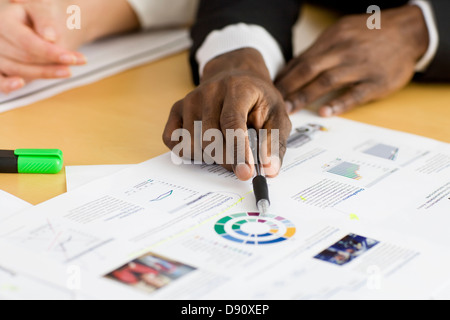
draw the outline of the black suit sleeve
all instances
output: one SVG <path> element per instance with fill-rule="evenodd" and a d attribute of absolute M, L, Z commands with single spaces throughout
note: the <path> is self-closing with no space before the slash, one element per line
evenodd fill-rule
<path fill-rule="evenodd" d="M 195 57 L 196 53 L 206 38 L 212 31 L 222 29 L 229 25 L 240 23 L 252 24 L 261 26 L 267 30 L 275 39 L 279 43 L 287 62 L 292 58 L 292 29 L 298 19 L 302 1 L 298 0 L 201 0 L 196 22 L 191 31 L 191 35 L 193 42 L 190 55 L 190 60 L 195 84 L 199 84 L 198 64 Z"/>
<path fill-rule="evenodd" d="M 307 2 L 314 5 L 317 5 L 326 9 L 332 10 L 342 14 L 361 14 L 366 13 L 369 6 L 373 5 L 377 5 L 383 10 L 399 7 L 407 4 L 409 0 L 379 0 L 375 1 L 371 0 L 344 0 L 340 1 L 332 0 L 308 0 Z"/>
<path fill-rule="evenodd" d="M 431 3 L 433 7 L 439 34 L 439 47 L 436 56 L 430 65 L 424 73 L 420 74 L 416 77 L 417 80 L 431 82 L 450 82 L 450 0 L 432 0 Z"/>

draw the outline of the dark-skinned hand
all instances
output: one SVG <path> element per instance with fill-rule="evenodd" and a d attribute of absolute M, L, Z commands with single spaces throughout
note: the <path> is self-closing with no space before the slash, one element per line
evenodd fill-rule
<path fill-rule="evenodd" d="M 224 159 L 218 163 L 228 170 L 233 170 L 239 179 L 245 181 L 251 179 L 254 173 L 254 160 L 249 147 L 248 135 L 245 139 L 245 163 L 238 161 L 237 148 L 226 154 L 226 145 L 234 141 L 226 141 L 226 133 L 228 129 L 240 131 L 246 133 L 249 126 L 257 130 L 267 129 L 267 139 L 262 142 L 262 148 L 266 148 L 265 152 L 260 152 L 265 158 L 261 160 L 264 166 L 266 175 L 270 177 L 276 176 L 279 172 L 286 149 L 286 142 L 291 130 L 291 123 L 287 114 L 283 98 L 272 82 L 263 58 L 257 50 L 246 48 L 225 54 L 214 59 L 206 65 L 200 85 L 192 92 L 173 106 L 163 136 L 164 143 L 172 150 L 180 141 L 172 141 L 172 133 L 178 129 L 187 129 L 191 136 L 191 155 L 182 154 L 183 157 L 194 157 L 194 121 L 202 121 L 202 129 L 203 133 L 210 129 L 218 129 L 223 135 L 223 151 Z M 271 142 L 275 133 L 274 128 L 279 130 L 279 144 L 277 153 L 271 147 Z M 204 151 L 212 141 L 202 141 L 200 145 Z"/>
<path fill-rule="evenodd" d="M 347 16 L 343 18 L 324 32 L 314 44 L 305 52 L 290 62 L 277 78 L 276 84 L 286 101 L 286 108 L 290 114 L 298 111 L 330 93 L 340 92 L 335 98 L 320 107 L 319 114 L 325 117 L 339 115 L 353 108 L 385 97 L 401 89 L 411 81 L 415 73 L 415 67 L 418 61 L 426 52 L 429 40 L 427 27 L 421 9 L 416 6 L 408 6 L 382 11 L 381 18 L 381 29 L 370 30 L 367 26 L 368 14 Z"/>

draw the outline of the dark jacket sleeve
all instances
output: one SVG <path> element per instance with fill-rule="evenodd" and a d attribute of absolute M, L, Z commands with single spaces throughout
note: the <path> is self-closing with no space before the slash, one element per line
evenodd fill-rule
<path fill-rule="evenodd" d="M 416 79 L 420 81 L 433 82 L 450 82 L 450 0 L 432 0 L 431 3 L 433 7 L 439 34 L 439 45 L 437 53 L 432 62 L 424 73 L 418 75 Z"/>
<path fill-rule="evenodd" d="M 379 0 L 375 1 L 371 0 L 344 0 L 340 1 L 332 0 L 309 0 L 306 2 L 316 5 L 335 11 L 342 14 L 359 14 L 366 13 L 369 6 L 373 5 L 377 5 L 383 10 L 398 7 L 407 4 L 409 0 Z"/>
<path fill-rule="evenodd" d="M 195 84 L 199 84 L 198 64 L 195 57 L 198 50 L 206 38 L 212 31 L 222 29 L 229 25 L 240 23 L 252 24 L 261 26 L 267 30 L 275 39 L 279 43 L 287 62 L 292 58 L 292 29 L 297 21 L 300 12 L 301 0 L 201 0 L 196 22 L 191 30 L 191 35 L 193 42 L 190 54 L 190 60 Z"/>

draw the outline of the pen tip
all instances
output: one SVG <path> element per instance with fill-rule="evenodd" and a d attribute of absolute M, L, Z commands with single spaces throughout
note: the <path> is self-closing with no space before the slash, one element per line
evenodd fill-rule
<path fill-rule="evenodd" d="M 268 213 L 270 204 L 268 200 L 260 200 L 257 205 L 260 213 L 261 218 L 262 217 L 264 217 L 268 216 Z"/>

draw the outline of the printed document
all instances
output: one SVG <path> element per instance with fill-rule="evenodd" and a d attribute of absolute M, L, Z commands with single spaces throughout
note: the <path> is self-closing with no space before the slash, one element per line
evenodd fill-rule
<path fill-rule="evenodd" d="M 450 292 L 450 254 L 445 246 L 450 240 L 447 227 L 450 223 L 450 145 L 442 142 L 338 118 L 322 119 L 306 111 L 292 117 L 293 129 L 280 177 L 268 180 L 272 204 L 270 214 L 262 218 L 257 211 L 251 183 L 238 181 L 233 174 L 217 166 L 184 164 L 175 166 L 170 153 L 83 185 L 68 193 L 6 219 L 0 226 L 0 248 L 16 248 L 1 253 L 5 258 L 3 268 L 61 287 L 87 298 L 166 299 L 432 299 Z M 32 268 L 27 265 L 27 259 L 36 260 Z"/>

